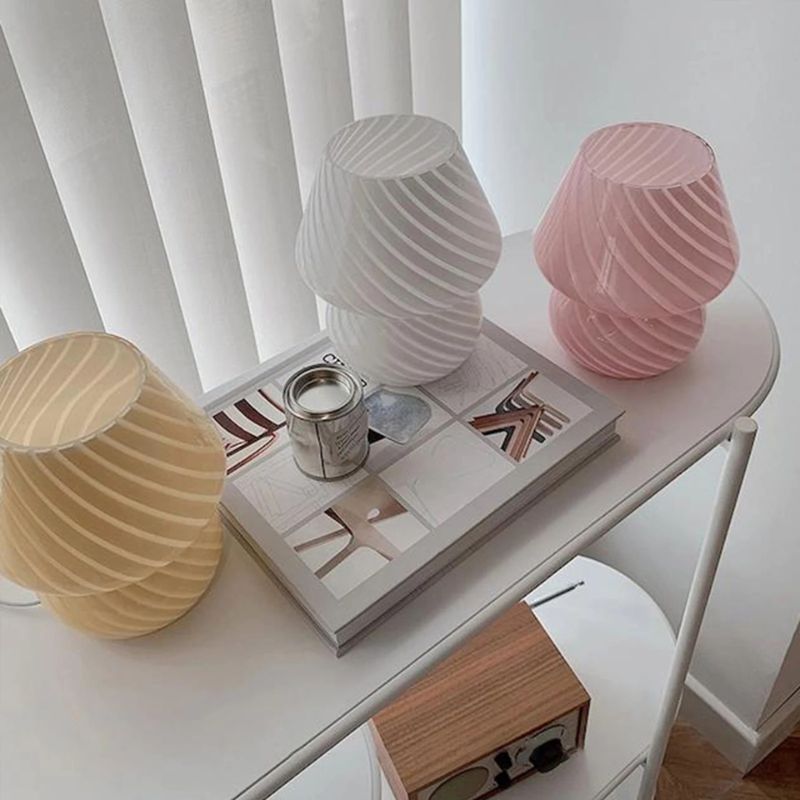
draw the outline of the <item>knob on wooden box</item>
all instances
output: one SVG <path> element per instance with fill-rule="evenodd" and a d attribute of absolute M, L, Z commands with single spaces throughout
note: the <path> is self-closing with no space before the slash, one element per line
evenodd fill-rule
<path fill-rule="evenodd" d="M 590 700 L 589 695 L 527 605 L 517 605 L 467 643 L 371 720 L 370 724 L 381 764 L 397 800 L 482 800 L 527 777 L 556 768 L 584 745 Z"/>

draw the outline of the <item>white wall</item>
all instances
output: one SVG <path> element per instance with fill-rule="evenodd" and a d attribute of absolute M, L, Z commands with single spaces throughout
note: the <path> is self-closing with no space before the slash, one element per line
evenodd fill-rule
<path fill-rule="evenodd" d="M 567 3 L 562 0 L 465 0 L 463 8 L 464 141 L 506 233 L 535 226 L 581 139 L 596 127 L 622 120 L 659 120 L 683 125 L 707 138 L 716 151 L 742 245 L 741 273 L 768 303 L 782 337 L 783 361 L 778 383 L 757 417 L 762 428 L 692 673 L 749 727 L 755 728 L 799 686 L 800 640 L 787 655 L 800 621 L 800 535 L 797 506 L 800 483 L 800 442 L 797 409 L 800 398 L 800 378 L 793 364 L 800 354 L 800 259 L 797 230 L 800 225 L 800 3 L 787 0 L 650 0 Z M 722 456 L 720 452 L 708 458 L 610 535 L 597 552 L 642 582 L 675 622 L 679 619 L 699 541 L 706 522 Z"/>

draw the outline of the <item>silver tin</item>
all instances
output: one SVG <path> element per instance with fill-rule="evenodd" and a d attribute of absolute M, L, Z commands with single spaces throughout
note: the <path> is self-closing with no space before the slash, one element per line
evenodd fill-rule
<path fill-rule="evenodd" d="M 298 469 L 310 477 L 322 480 L 336 480 L 355 472 L 366 460 L 369 451 L 368 434 L 368 413 L 364 402 L 362 385 L 357 375 L 347 368 L 338 365 L 316 364 L 304 368 L 293 374 L 285 384 L 283 399 L 288 431 Z M 302 398 L 305 391 L 329 386 L 342 395 L 341 402 L 327 410 L 314 410 L 303 405 Z"/>

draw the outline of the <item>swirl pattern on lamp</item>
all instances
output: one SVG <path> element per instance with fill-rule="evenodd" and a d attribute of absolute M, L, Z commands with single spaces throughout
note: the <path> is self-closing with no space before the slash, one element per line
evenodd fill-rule
<path fill-rule="evenodd" d="M 81 631 L 105 638 L 129 638 L 146 634 L 164 627 L 189 611 L 206 591 L 217 569 L 222 549 L 222 528 L 217 511 L 201 533 L 199 538 L 182 552 L 175 561 L 159 569 L 141 581 L 112 591 L 79 597 L 40 595 L 41 603 L 65 623 Z"/>
<path fill-rule="evenodd" d="M 330 337 L 339 355 L 354 369 L 378 382 L 393 386 L 407 386 L 430 382 L 448 374 L 461 365 L 472 353 L 481 330 L 482 310 L 479 294 L 474 294 L 464 300 L 437 314 L 417 316 L 401 320 L 363 316 L 331 306 L 327 307 L 327 326 Z"/>
<path fill-rule="evenodd" d="M 614 316 L 595 311 L 581 303 L 574 301 L 554 290 L 550 300 L 550 320 L 553 331 L 559 342 L 579 364 L 592 371 L 611 377 L 629 379 L 652 377 L 671 369 L 685 360 L 698 343 L 702 335 L 705 321 L 705 306 L 681 315 L 656 319 L 644 319 Z"/>
<path fill-rule="evenodd" d="M 673 126 L 656 123 L 626 123 L 597 130 L 583 142 L 534 235 L 534 257 L 545 276 L 562 294 L 608 314 L 646 318 L 668 317 L 693 310 L 715 298 L 733 278 L 740 252 L 714 155 L 708 144 L 691 132 Z"/>
<path fill-rule="evenodd" d="M 35 591 L 65 595 L 85 595 L 117 589 L 147 576 L 170 562 L 196 540 L 216 510 L 224 479 L 226 456 L 212 423 L 130 343 L 109 334 L 79 333 L 51 339 L 20 353 L 0 368 L 0 568 L 11 580 Z"/>
<path fill-rule="evenodd" d="M 327 145 L 297 237 L 296 258 L 301 275 L 313 291 L 333 305 L 350 312 L 394 318 L 435 313 L 467 299 L 478 291 L 494 270 L 501 250 L 501 233 L 496 219 L 454 131 L 442 122 L 417 115 L 393 115 L 361 119 L 340 130 Z"/>

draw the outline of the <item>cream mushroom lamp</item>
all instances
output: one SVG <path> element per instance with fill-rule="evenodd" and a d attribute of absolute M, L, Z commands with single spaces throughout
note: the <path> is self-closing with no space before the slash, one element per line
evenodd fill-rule
<path fill-rule="evenodd" d="M 339 130 L 327 144 L 297 235 L 296 257 L 301 276 L 314 292 L 328 302 L 327 330 L 341 357 L 354 369 L 385 384 L 400 386 L 429 382 L 454 370 L 471 354 L 480 332 L 482 315 L 478 292 L 495 269 L 502 248 L 499 225 L 455 132 L 441 121 L 417 115 L 388 115 L 360 119 Z"/>
<path fill-rule="evenodd" d="M 132 344 L 116 336 L 100 333 L 75 333 L 44 341 L 20 353 L 0 367 L 0 572 L 13 581 L 38 593 L 44 606 L 73 627 L 102 636 L 122 638 L 144 634 L 169 624 L 191 608 L 209 585 L 221 556 L 222 540 L 217 508 L 224 480 L 225 461 L 223 447 L 209 419 Z"/>

